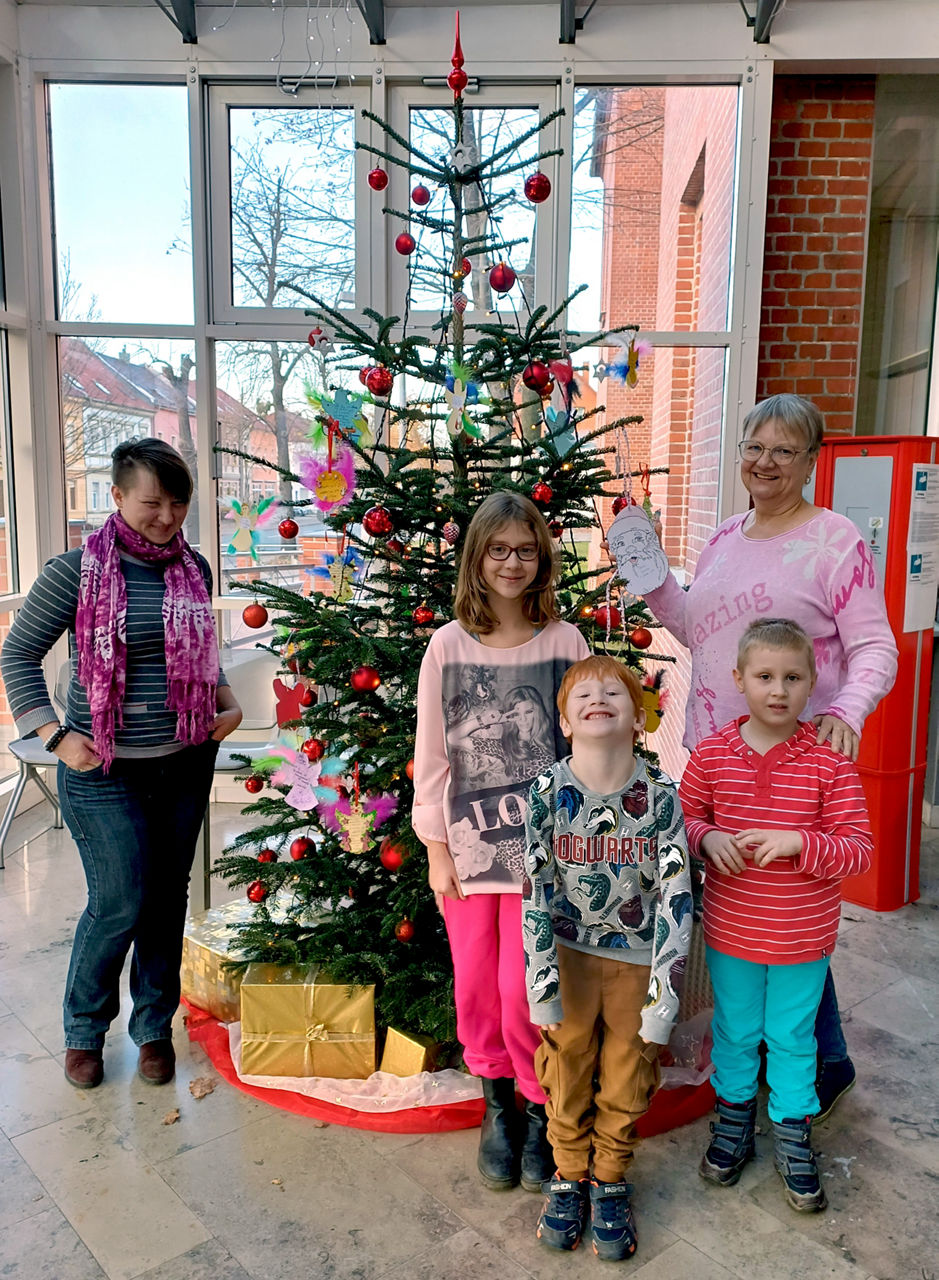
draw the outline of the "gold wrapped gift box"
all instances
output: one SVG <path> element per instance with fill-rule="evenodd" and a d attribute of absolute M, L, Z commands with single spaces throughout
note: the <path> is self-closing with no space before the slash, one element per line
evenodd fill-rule
<path fill-rule="evenodd" d="M 246 1075 L 257 1075 L 365 1079 L 375 1070 L 374 987 L 334 983 L 314 966 L 287 967 L 256 963 L 249 965 L 241 984 L 241 1072 Z"/>
<path fill-rule="evenodd" d="M 226 961 L 237 957 L 237 953 L 229 950 L 229 944 L 236 935 L 233 926 L 248 921 L 254 913 L 254 906 L 248 902 L 234 901 L 209 910 L 188 921 L 184 934 L 181 973 L 182 995 L 192 1004 L 211 1013 L 222 1022 L 237 1022 L 240 1017 L 240 995 L 241 975 L 225 972 L 222 966 Z"/>
<path fill-rule="evenodd" d="M 382 1056 L 380 1070 L 400 1077 L 406 1077 L 425 1071 L 433 1070 L 438 1046 L 431 1037 L 400 1031 L 394 1028 L 388 1028 Z"/>

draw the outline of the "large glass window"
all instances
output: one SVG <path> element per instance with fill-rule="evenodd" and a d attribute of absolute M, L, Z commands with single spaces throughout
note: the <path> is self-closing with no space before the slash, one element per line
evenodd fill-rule
<path fill-rule="evenodd" d="M 875 104 L 875 131 L 866 281 L 856 428 L 858 434 L 914 434 L 926 431 L 929 408 L 930 363 L 936 326 L 939 273 L 939 80 L 934 76 L 879 76 Z M 939 406 L 933 406 L 933 431 L 939 430 Z"/>
<path fill-rule="evenodd" d="M 617 87 L 581 86 L 575 94 L 572 219 L 569 274 L 570 288 L 589 286 L 571 305 L 571 327 L 584 331 L 630 323 L 651 330 L 726 330 L 729 325 L 730 272 L 735 186 L 738 89 L 734 86 L 667 86 Z"/>
<path fill-rule="evenodd" d="M 111 453 L 117 445 L 132 438 L 152 437 L 164 440 L 181 453 L 197 481 L 184 529 L 185 536 L 196 548 L 200 545 L 194 357 L 191 344 L 151 340 L 62 337 L 59 345 L 61 410 L 63 426 L 68 547 L 81 546 L 92 531 L 101 526 L 114 509 L 111 494 Z"/>
<path fill-rule="evenodd" d="M 189 179 L 188 103 L 185 86 L 84 83 L 51 83 L 48 90 L 58 314 L 60 319 L 112 323 L 192 323 L 193 307 Z"/>

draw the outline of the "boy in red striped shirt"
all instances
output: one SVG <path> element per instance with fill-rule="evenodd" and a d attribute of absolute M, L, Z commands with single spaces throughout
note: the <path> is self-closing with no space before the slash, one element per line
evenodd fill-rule
<path fill-rule="evenodd" d="M 851 760 L 818 743 L 815 725 L 798 722 L 815 684 L 816 672 L 812 642 L 797 623 L 770 618 L 751 623 L 740 640 L 734 678 L 750 712 L 697 744 L 680 785 L 690 851 L 708 863 L 704 897 L 704 934 L 714 993 L 713 1040 L 714 1086 L 718 1096 L 711 1143 L 698 1168 L 701 1176 L 724 1187 L 735 1183 L 753 1152 L 760 1042 L 766 1041 L 769 1114 L 774 1133 L 776 1167 L 783 1179 L 787 1202 L 798 1211 L 817 1212 L 826 1206 L 810 1141 L 812 1117 L 817 1113 L 815 1017 L 840 919 L 840 880 L 868 869 L 873 844 L 860 778 Z"/>

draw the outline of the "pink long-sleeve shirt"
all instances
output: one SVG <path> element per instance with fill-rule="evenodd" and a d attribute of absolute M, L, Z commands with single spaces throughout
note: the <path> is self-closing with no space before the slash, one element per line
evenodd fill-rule
<path fill-rule="evenodd" d="M 686 592 L 670 573 L 664 584 L 644 597 L 656 617 L 692 654 L 692 683 L 686 707 L 685 745 L 690 751 L 698 742 L 747 710 L 743 694 L 737 690 L 732 677 L 740 635 L 750 622 L 765 616 L 797 621 L 812 639 L 819 676 L 804 717 L 833 714 L 860 733 L 865 719 L 894 683 L 897 666 L 897 648 L 886 615 L 882 588 L 876 577 L 873 559 L 852 521 L 837 513 L 822 509 L 803 526 L 770 539 L 751 539 L 742 532 L 747 513 L 733 516 L 719 527 L 701 553 L 694 580 Z"/>
<path fill-rule="evenodd" d="M 526 805 L 529 789 L 535 777 L 569 751 L 557 720 L 556 695 L 565 670 L 574 662 L 589 655 L 588 645 L 575 626 L 553 621 L 527 643 L 506 649 L 487 647 L 454 621 L 438 629 L 430 640 L 421 665 L 418 686 L 412 824 L 421 841 L 447 843 L 465 894 L 521 892 L 524 867 Z"/>
<path fill-rule="evenodd" d="M 817 744 L 815 726 L 801 722 L 792 737 L 763 755 L 749 747 L 739 732 L 744 715 L 699 743 L 692 753 L 679 787 L 690 851 L 701 858 L 703 838 L 712 830 L 735 834 L 748 829 L 798 830 L 804 845 L 798 858 L 781 858 L 762 869 L 749 862 L 738 876 L 709 868 L 705 879 L 703 924 L 706 942 L 718 952 L 759 963 L 802 963 L 829 955 L 834 948 L 840 917 L 842 878 L 868 870 L 873 841 L 857 767 L 845 757 Z"/>

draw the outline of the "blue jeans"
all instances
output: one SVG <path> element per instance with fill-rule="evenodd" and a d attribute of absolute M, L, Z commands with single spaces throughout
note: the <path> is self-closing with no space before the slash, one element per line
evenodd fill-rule
<path fill-rule="evenodd" d="M 170 1037 L 172 1020 L 180 999 L 180 964 L 190 876 L 198 835 L 210 794 L 218 743 L 211 740 L 166 756 L 144 759 L 115 758 L 107 776 L 100 767 L 83 773 L 58 764 L 58 786 L 63 818 L 77 845 L 86 876 L 89 901 L 76 927 L 64 1000 L 65 1047 L 90 1050 L 101 1049 L 108 1028 L 119 1011 L 119 981 L 126 955 L 133 945 L 130 982 L 133 1010 L 128 1029 L 137 1046 Z"/>
<path fill-rule="evenodd" d="M 829 968 L 826 978 L 816 1018 L 815 1031 L 818 1057 L 826 1061 L 844 1060 L 848 1058 L 848 1051 L 843 1032 L 833 979 Z"/>
<path fill-rule="evenodd" d="M 819 1109 L 815 1090 L 816 1062 L 815 1018 L 829 964 L 828 958 L 796 964 L 759 964 L 705 948 L 714 991 L 713 1038 L 714 1089 L 726 1102 L 746 1103 L 756 1096 L 759 1067 L 759 1047 L 762 1039 L 767 1045 L 766 1073 L 770 1091 L 769 1116 L 774 1121 L 814 1115 Z"/>

